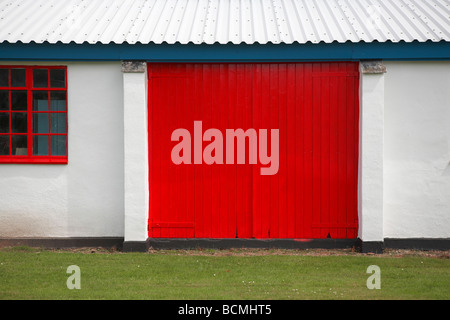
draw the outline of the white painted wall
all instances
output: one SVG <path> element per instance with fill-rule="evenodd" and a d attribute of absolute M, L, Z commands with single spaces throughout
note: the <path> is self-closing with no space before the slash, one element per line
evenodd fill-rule
<path fill-rule="evenodd" d="M 68 126 L 69 161 L 68 165 L 45 165 L 5 164 L 0 165 L 0 237 L 122 237 L 124 233 L 124 197 L 123 98 L 123 79 L 120 62 L 90 63 L 91 62 L 47 63 L 0 62 L 3 64 L 68 65 Z"/>
<path fill-rule="evenodd" d="M 383 226 L 385 238 L 450 238 L 450 61 L 440 62 L 385 62 L 387 71 L 385 75 L 384 138 L 384 213 Z"/>

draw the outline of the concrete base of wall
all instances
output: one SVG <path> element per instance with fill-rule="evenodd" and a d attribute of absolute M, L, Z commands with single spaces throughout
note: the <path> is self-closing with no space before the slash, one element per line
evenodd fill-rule
<path fill-rule="evenodd" d="M 428 250 L 441 250 L 443 251 L 450 250 L 450 238 L 409 238 L 405 239 L 389 238 L 384 238 L 384 244 L 386 248 L 397 249 L 405 249 Z"/>
<path fill-rule="evenodd" d="M 123 244 L 123 251 L 126 252 L 147 252 L 150 246 L 149 247 L 149 242 L 148 240 L 146 241 L 124 241 Z"/>
<path fill-rule="evenodd" d="M 363 253 L 383 253 L 384 249 L 403 249 L 426 250 L 450 250 L 450 238 L 409 238 L 405 239 L 385 238 L 384 241 L 361 241 L 361 239 L 149 239 L 145 241 L 124 241 L 124 238 L 118 237 L 81 237 L 79 238 L 0 238 L 0 247 L 24 246 L 57 249 L 91 247 L 113 248 L 125 252 L 147 252 L 150 248 L 155 249 L 196 249 L 200 248 L 217 249 L 245 248 L 266 249 L 346 249 L 353 248 L 357 251 Z"/>
<path fill-rule="evenodd" d="M 360 239 L 358 239 L 358 243 L 357 247 L 359 252 L 364 253 L 383 253 L 385 246 L 383 241 L 363 241 Z"/>
<path fill-rule="evenodd" d="M 160 239 L 149 239 L 147 241 L 137 242 L 124 242 L 123 247 L 123 252 L 146 252 L 150 248 L 158 250 L 161 249 L 196 249 L 200 248 L 215 249 L 248 248 L 263 249 L 346 249 L 353 248 L 357 251 L 363 253 L 383 253 L 385 249 L 403 249 L 426 250 L 450 250 L 450 238 L 431 239 L 425 238 L 419 238 L 399 239 L 387 238 L 382 241 L 361 241 L 361 239 Z"/>
<path fill-rule="evenodd" d="M 269 249 L 273 248 L 278 249 L 312 249 L 316 248 L 329 249 L 342 249 L 355 247 L 357 243 L 355 239 L 239 239 L 234 239 L 149 239 L 148 241 L 151 248 L 156 249 L 195 249 L 200 248 L 219 249 L 242 248 L 254 248 Z"/>
<path fill-rule="evenodd" d="M 47 248 L 51 249 L 66 248 L 97 247 L 108 248 L 114 248 L 119 250 L 123 250 L 122 249 L 124 238 L 118 237 L 75 237 L 71 238 L 0 238 L 0 247 L 23 246 Z"/>
<path fill-rule="evenodd" d="M 439 250 L 443 251 L 450 250 L 450 238 L 405 238 L 401 239 L 397 238 L 385 238 L 384 241 L 362 241 L 358 238 L 358 251 L 365 253 L 382 253 L 386 249 L 402 249 L 425 250 Z"/>

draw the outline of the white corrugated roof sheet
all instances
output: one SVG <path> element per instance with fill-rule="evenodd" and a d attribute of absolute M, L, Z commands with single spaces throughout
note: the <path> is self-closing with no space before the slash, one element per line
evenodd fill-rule
<path fill-rule="evenodd" d="M 283 43 L 356 42 L 390 41 L 394 42 L 431 41 L 450 41 L 450 0 L 0 0 L 0 42 L 71 43 L 150 43 L 191 43 L 224 44 L 230 42 L 234 44 L 245 43 Z"/>

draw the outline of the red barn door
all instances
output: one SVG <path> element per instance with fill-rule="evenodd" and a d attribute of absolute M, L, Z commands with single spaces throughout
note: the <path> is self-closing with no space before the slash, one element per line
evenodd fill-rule
<path fill-rule="evenodd" d="M 355 238 L 357 233 L 358 121 L 359 116 L 358 95 L 358 63 L 337 63 L 244 63 L 240 64 L 176 63 L 152 63 L 148 64 L 149 90 L 149 177 L 150 191 L 149 238 Z M 272 129 L 278 130 L 278 169 L 275 174 L 261 175 L 261 168 L 268 167 L 259 159 L 252 163 L 249 156 L 252 152 L 250 139 L 246 139 L 244 164 L 238 164 L 239 147 L 235 140 L 233 164 L 227 161 L 226 135 L 227 129 L 256 133 L 258 153 L 263 146 L 270 152 L 273 142 Z M 223 162 L 208 164 L 202 156 L 209 145 L 211 151 L 212 142 L 222 143 L 222 157 L 217 147 L 210 154 Z M 186 161 L 176 165 L 172 157 L 173 150 L 182 140 L 184 148 L 177 154 Z M 180 138 L 175 140 L 172 135 L 177 128 L 189 133 L 190 141 Z M 204 134 L 209 128 L 222 135 L 207 138 Z M 267 129 L 267 142 L 264 146 L 260 129 Z"/>

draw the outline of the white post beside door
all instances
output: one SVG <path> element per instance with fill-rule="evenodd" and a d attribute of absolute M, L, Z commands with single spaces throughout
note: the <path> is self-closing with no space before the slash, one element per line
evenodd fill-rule
<path fill-rule="evenodd" d="M 384 122 L 384 74 L 386 71 L 385 67 L 381 61 L 362 61 L 360 64 L 360 137 L 358 205 L 359 225 L 358 236 L 362 243 L 362 252 L 372 251 L 377 252 L 382 251 L 383 247 L 383 148 Z"/>
<path fill-rule="evenodd" d="M 124 201 L 125 205 L 124 220 L 124 251 L 146 251 L 148 232 L 147 234 L 149 199 L 148 176 L 148 133 L 147 128 L 148 124 L 147 119 L 147 68 L 145 62 L 137 61 L 123 61 L 122 64 L 124 99 L 124 192 Z"/>

